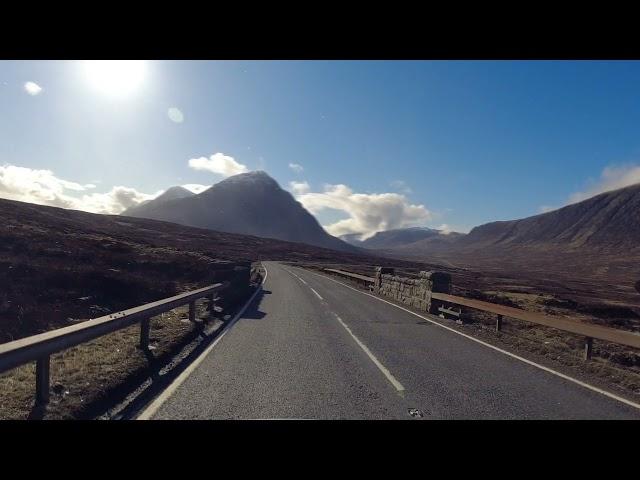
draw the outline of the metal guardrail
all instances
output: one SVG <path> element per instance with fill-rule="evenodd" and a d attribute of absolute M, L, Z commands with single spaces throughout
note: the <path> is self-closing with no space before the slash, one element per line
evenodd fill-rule
<path fill-rule="evenodd" d="M 149 350 L 150 318 L 189 303 L 189 320 L 195 323 L 195 301 L 200 298 L 209 297 L 212 302 L 214 293 L 227 287 L 230 283 L 224 282 L 188 292 L 115 313 L 92 319 L 73 325 L 17 340 L 0 345 L 0 373 L 30 362 L 36 361 L 36 405 L 43 405 L 49 402 L 49 378 L 50 358 L 51 354 L 70 348 L 140 322 L 140 349 Z"/>
<path fill-rule="evenodd" d="M 593 339 L 601 340 L 640 349 L 640 334 L 628 331 L 584 323 L 580 321 L 567 318 L 545 315 L 540 313 L 527 311 L 512 307 L 442 293 L 432 292 L 432 298 L 443 302 L 467 307 L 497 315 L 496 326 L 496 331 L 501 331 L 503 318 L 507 317 L 549 327 L 586 337 L 585 342 L 584 359 L 591 359 Z M 329 272 L 368 283 L 374 283 L 374 278 L 336 269 L 323 269 Z"/>
<path fill-rule="evenodd" d="M 483 311 L 497 315 L 496 332 L 501 330 L 503 317 L 507 317 L 554 328 L 586 337 L 585 348 L 585 358 L 591 358 L 592 338 L 640 349 L 640 335 L 633 332 L 585 323 L 577 320 L 527 311 L 512 307 L 441 293 L 433 292 L 432 298 L 438 300 Z"/>
<path fill-rule="evenodd" d="M 336 269 L 322 269 L 325 271 L 335 273 L 344 276 L 363 281 L 366 283 L 374 283 L 374 278 L 345 271 Z"/>

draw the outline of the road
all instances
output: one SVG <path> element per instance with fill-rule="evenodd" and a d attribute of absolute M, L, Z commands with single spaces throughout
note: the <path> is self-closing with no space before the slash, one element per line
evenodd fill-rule
<path fill-rule="evenodd" d="M 265 261 L 268 274 L 261 293 L 197 366 L 171 394 L 157 400 L 147 414 L 153 419 L 455 419 L 640 419 L 640 410 L 444 329 L 410 313 L 373 297 L 342 285 L 335 280 L 302 269 Z"/>

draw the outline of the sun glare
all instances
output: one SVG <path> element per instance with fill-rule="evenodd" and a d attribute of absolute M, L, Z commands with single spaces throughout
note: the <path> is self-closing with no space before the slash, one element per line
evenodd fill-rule
<path fill-rule="evenodd" d="M 145 61 L 133 60 L 93 60 L 84 62 L 84 70 L 87 78 L 92 87 L 104 94 L 113 97 L 125 97 L 133 93 L 140 88 L 145 79 L 147 71 L 147 66 Z"/>

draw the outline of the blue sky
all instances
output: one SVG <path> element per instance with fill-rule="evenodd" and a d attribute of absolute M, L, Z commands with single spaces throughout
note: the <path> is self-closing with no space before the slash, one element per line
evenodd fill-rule
<path fill-rule="evenodd" d="M 247 170 L 264 169 L 289 190 L 292 181 L 299 182 L 295 193 L 332 233 L 371 233 L 377 229 L 409 225 L 448 226 L 462 231 L 489 221 L 526 217 L 605 190 L 640 180 L 640 62 L 531 61 L 412 61 L 274 61 L 240 62 L 180 61 L 144 62 L 142 76 L 129 94 L 122 94 L 101 79 L 81 61 L 0 61 L 0 186 L 0 197 L 29 200 L 19 188 L 32 190 L 33 181 L 47 190 L 32 201 L 110 213 L 176 184 L 211 185 L 229 174 L 191 168 L 188 161 L 220 153 Z M 117 71 L 113 82 L 133 82 L 127 67 Z M 178 108 L 183 122 L 170 120 L 167 109 Z M 304 170 L 296 172 L 288 164 L 299 164 Z M 27 92 L 26 81 L 38 85 Z"/>

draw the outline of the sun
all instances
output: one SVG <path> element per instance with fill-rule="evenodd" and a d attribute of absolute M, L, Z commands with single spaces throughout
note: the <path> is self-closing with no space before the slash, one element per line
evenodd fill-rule
<path fill-rule="evenodd" d="M 135 60 L 92 60 L 84 62 L 84 71 L 87 79 L 93 88 L 101 93 L 111 97 L 126 97 L 138 90 L 144 82 L 147 71 L 147 65 L 145 61 Z"/>

